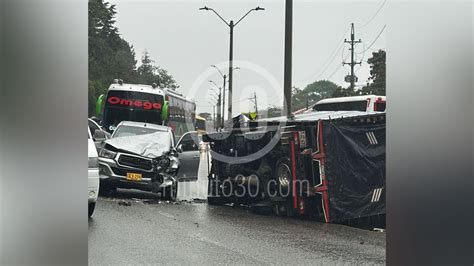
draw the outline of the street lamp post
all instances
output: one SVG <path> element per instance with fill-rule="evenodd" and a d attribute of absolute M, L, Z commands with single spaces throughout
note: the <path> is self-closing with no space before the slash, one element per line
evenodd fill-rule
<path fill-rule="evenodd" d="M 228 103 L 228 120 L 232 119 L 232 99 L 233 79 L 233 52 L 233 29 L 235 25 L 234 26 L 233 20 L 231 20 L 229 25 L 230 29 L 230 39 L 229 58 L 229 68 L 228 72 L 229 76 L 229 87 L 228 98 L 229 96 Z"/>
<path fill-rule="evenodd" d="M 208 101 L 211 105 L 213 109 L 213 125 L 217 132 L 216 122 L 216 120 L 215 109 L 216 105 L 210 101 Z"/>
<path fill-rule="evenodd" d="M 222 107 L 221 102 L 222 97 L 221 90 L 221 89 L 214 81 L 210 80 L 208 81 L 213 84 L 217 88 L 218 92 L 211 88 L 211 91 L 215 93 L 216 96 L 217 94 L 217 116 L 219 128 L 221 126 L 223 126 L 223 122 L 222 124 L 220 124 L 223 116 L 224 116 L 224 109 L 222 108 L 222 113 L 221 111 L 221 107 Z"/>
<path fill-rule="evenodd" d="M 220 89 L 218 93 L 213 89 L 211 87 L 211 92 L 215 93 L 210 95 L 215 97 L 217 97 L 213 99 L 218 102 L 216 104 L 217 112 L 216 110 L 217 116 L 217 127 L 220 127 L 221 117 L 225 114 L 221 113 L 221 94 Z"/>
<path fill-rule="evenodd" d="M 198 10 L 202 10 L 211 11 L 215 13 L 230 29 L 229 60 L 229 71 L 228 75 L 229 81 L 228 104 L 228 119 L 232 119 L 232 100 L 233 78 L 233 74 L 232 76 L 233 68 L 233 31 L 234 27 L 238 25 L 247 15 L 253 11 L 265 10 L 264 8 L 258 7 L 251 9 L 236 22 L 235 24 L 233 20 L 231 20 L 228 22 L 213 9 L 206 6 L 203 7 Z"/>
<path fill-rule="evenodd" d="M 226 86 L 226 82 L 228 82 L 227 77 L 227 75 L 223 74 L 217 66 L 213 65 L 210 66 L 214 68 L 215 68 L 221 76 L 223 78 L 222 95 L 222 115 L 221 120 L 222 118 L 221 124 L 223 127 L 224 123 L 225 105 L 225 96 Z M 237 70 L 241 68 L 238 67 L 234 67 L 233 70 Z"/>
<path fill-rule="evenodd" d="M 222 78 L 223 76 L 223 85 L 222 92 L 223 96 L 222 101 L 222 115 L 223 113 L 221 120 L 222 120 L 221 123 L 223 127 L 224 125 L 224 121 L 225 121 L 224 117 L 225 109 L 225 101 L 226 81 L 227 75 L 223 75 Z"/>

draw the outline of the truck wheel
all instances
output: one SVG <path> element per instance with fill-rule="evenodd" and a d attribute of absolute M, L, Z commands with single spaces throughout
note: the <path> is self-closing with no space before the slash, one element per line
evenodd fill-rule
<path fill-rule="evenodd" d="M 208 178 L 208 192 L 207 203 L 210 205 L 222 205 L 226 203 L 228 203 L 227 202 L 226 198 L 221 195 L 222 191 L 218 191 L 217 185 L 215 179 Z"/>
<path fill-rule="evenodd" d="M 290 186 L 292 179 L 291 169 L 290 164 L 290 160 L 287 158 L 282 158 L 277 161 L 274 174 L 274 180 L 277 185 L 272 187 L 271 196 L 276 197 L 274 196 L 285 198 L 292 195 L 290 195 Z"/>
<path fill-rule="evenodd" d="M 88 217 L 91 217 L 93 215 L 95 208 L 96 203 L 94 202 L 90 203 L 88 205 Z"/>

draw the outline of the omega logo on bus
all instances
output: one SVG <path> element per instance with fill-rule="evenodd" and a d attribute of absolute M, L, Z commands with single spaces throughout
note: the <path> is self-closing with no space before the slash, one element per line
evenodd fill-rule
<path fill-rule="evenodd" d="M 155 109 L 160 110 L 161 108 L 161 104 L 159 103 L 153 103 L 149 101 L 133 100 L 122 99 L 118 97 L 114 96 L 113 96 L 109 98 L 108 98 L 107 102 L 113 105 L 119 105 L 132 106 L 145 109 L 146 110 Z"/>

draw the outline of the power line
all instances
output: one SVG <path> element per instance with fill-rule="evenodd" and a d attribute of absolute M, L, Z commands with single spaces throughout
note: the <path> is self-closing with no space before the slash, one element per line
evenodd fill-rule
<path fill-rule="evenodd" d="M 385 24 L 377 36 L 371 44 L 361 52 L 357 54 L 359 54 L 364 53 L 372 47 L 381 35 L 385 29 L 386 27 L 386 26 Z"/>
<path fill-rule="evenodd" d="M 343 49 L 341 52 L 341 62 L 345 62 L 350 54 L 349 52 L 344 58 L 344 54 L 345 50 Z M 345 66 L 345 64 L 342 65 L 344 69 L 348 72 L 351 70 L 348 70 Z"/>
<path fill-rule="evenodd" d="M 338 51 L 342 49 L 344 45 L 344 43 L 341 43 L 338 49 L 337 51 L 336 49 L 336 54 L 335 52 L 331 59 L 329 64 L 328 64 L 316 75 L 314 76 L 317 78 L 321 76 L 329 67 L 333 63 Z"/>
<path fill-rule="evenodd" d="M 325 80 L 329 80 L 337 73 L 341 66 L 339 65 L 338 65 L 334 72 Z"/>
<path fill-rule="evenodd" d="M 363 62 L 365 58 L 365 53 L 363 53 L 361 59 L 358 61 Z M 360 64 L 359 67 L 355 70 L 355 74 L 357 74 L 357 73 L 362 67 Z M 363 50 L 365 50 L 365 44 L 366 43 L 362 42 Z M 359 52 L 358 54 L 360 54 Z"/>
<path fill-rule="evenodd" d="M 328 68 L 333 62 L 337 53 L 343 46 L 344 45 L 343 40 L 350 28 L 347 28 L 341 38 L 340 37 L 339 45 L 336 46 L 334 50 L 330 53 L 330 55 L 325 61 L 322 66 L 320 71 L 315 74 L 312 74 L 306 77 L 305 79 L 299 81 L 304 81 L 309 80 L 309 79 L 314 77 L 317 78 L 321 76 Z"/>
<path fill-rule="evenodd" d="M 236 103 L 248 100 L 248 98 L 245 98 L 243 99 L 231 101 L 234 103 Z"/>
<path fill-rule="evenodd" d="M 346 30 L 340 39 L 340 43 L 338 47 L 332 52 L 330 57 L 328 57 L 328 58 L 323 65 L 325 68 L 317 74 L 318 77 L 324 73 L 334 60 L 335 57 L 338 51 L 339 50 L 343 47 L 344 43 L 342 42 L 343 40 L 350 28 L 347 28 Z M 327 63 L 330 62 L 329 64 Z"/>
<path fill-rule="evenodd" d="M 328 77 L 326 80 L 330 80 L 340 69 L 342 67 L 345 69 L 344 65 L 338 65 L 334 72 L 331 72 L 333 73 L 329 76 Z M 348 59 L 346 58 L 348 58 L 350 54 L 349 54 L 342 60 L 344 61 Z"/>
<path fill-rule="evenodd" d="M 387 1 L 388 0 L 384 0 L 383 2 L 372 17 L 371 18 L 371 19 L 361 26 L 356 28 L 360 29 L 365 27 L 372 22 L 384 6 Z"/>

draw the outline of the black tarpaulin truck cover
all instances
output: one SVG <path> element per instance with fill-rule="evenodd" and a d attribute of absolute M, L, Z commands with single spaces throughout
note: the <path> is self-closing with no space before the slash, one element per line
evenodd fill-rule
<path fill-rule="evenodd" d="M 307 192 L 302 194 L 294 193 L 284 199 L 293 201 L 291 206 L 301 214 L 333 223 L 341 223 L 354 219 L 386 214 L 385 201 L 385 130 L 386 122 L 385 113 L 374 113 L 346 111 L 343 112 L 315 112 L 296 116 L 291 118 L 284 117 L 270 118 L 249 122 L 250 129 L 254 128 L 256 132 L 264 132 L 268 138 L 267 142 L 262 139 L 257 143 L 248 136 L 251 132 L 243 133 L 240 127 L 235 128 L 226 134 L 220 132 L 211 137 L 203 136 L 204 141 L 212 142 L 211 149 L 215 152 L 223 152 L 230 156 L 236 156 L 232 163 L 222 162 L 214 163 L 217 157 L 213 157 L 213 165 L 223 167 L 213 167 L 212 172 L 216 177 L 224 179 L 229 175 L 226 169 L 236 169 L 247 174 L 258 174 L 258 169 L 250 164 L 238 162 L 236 154 L 243 155 L 258 152 L 274 136 L 279 136 L 275 132 L 279 129 L 283 132 L 280 136 L 279 142 L 271 151 L 266 153 L 260 163 L 264 162 L 272 167 L 276 167 L 277 161 L 286 157 L 291 163 L 292 180 L 307 180 L 309 185 Z M 292 187 L 298 191 L 300 187 L 296 184 Z M 301 185 L 302 191 L 306 189 Z"/>
<path fill-rule="evenodd" d="M 330 222 L 338 222 L 358 218 L 372 216 L 386 213 L 385 196 L 386 192 L 385 185 L 386 170 L 385 159 L 386 154 L 385 149 L 386 134 L 385 127 L 385 114 L 381 119 L 371 122 L 361 123 L 348 119 L 322 121 L 323 140 L 325 152 L 325 173 L 328 189 Z"/>

